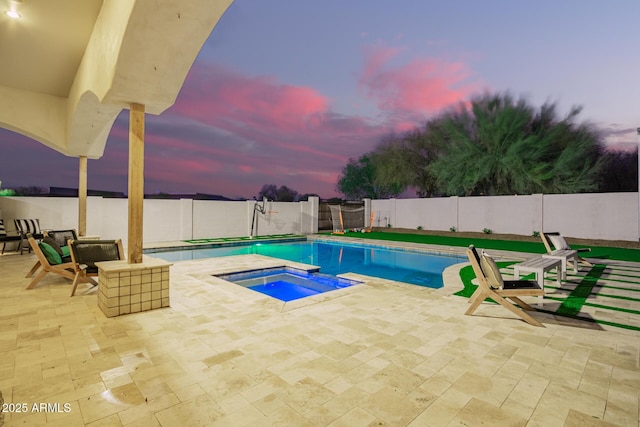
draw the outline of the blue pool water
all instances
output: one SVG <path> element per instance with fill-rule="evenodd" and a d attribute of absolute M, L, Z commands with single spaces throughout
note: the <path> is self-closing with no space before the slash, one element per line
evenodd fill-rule
<path fill-rule="evenodd" d="M 218 277 L 236 284 L 281 300 L 286 302 L 351 286 L 360 282 L 330 276 L 287 268 L 274 268 L 248 272 L 220 275 Z"/>
<path fill-rule="evenodd" d="M 331 242 L 303 241 L 304 242 L 266 243 L 249 245 L 161 252 L 155 252 L 152 256 L 164 259 L 171 262 L 243 254 L 259 254 L 319 266 L 321 274 L 336 275 L 351 272 L 434 288 L 443 287 L 442 272 L 447 266 L 466 261 L 462 256 L 446 256 L 426 254 L 422 252 L 399 250 L 370 246 L 344 244 Z"/>

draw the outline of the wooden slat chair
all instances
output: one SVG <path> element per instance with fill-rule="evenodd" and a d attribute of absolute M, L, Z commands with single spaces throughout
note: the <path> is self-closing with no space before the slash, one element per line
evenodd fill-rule
<path fill-rule="evenodd" d="M 69 229 L 67 230 L 47 230 L 43 232 L 42 242 L 49 244 L 60 256 L 66 262 L 70 261 L 70 251 L 68 245 L 68 241 L 71 239 L 77 239 L 77 235 L 75 229 Z M 32 270 L 33 273 L 41 264 L 38 259 Z"/>
<path fill-rule="evenodd" d="M 570 250 L 572 249 L 566 241 L 559 232 L 541 232 L 540 236 L 547 251 L 547 253 L 551 253 L 558 250 Z M 593 266 L 592 263 L 579 256 L 577 261 L 583 263 L 588 266 Z M 580 248 L 575 250 L 579 253 L 590 252 L 592 248 Z"/>
<path fill-rule="evenodd" d="M 526 312 L 536 310 L 520 299 L 520 297 L 529 296 L 544 296 L 544 291 L 535 280 L 504 280 L 494 261 L 487 254 L 479 255 L 475 247 L 471 244 L 467 250 L 467 255 L 477 279 L 478 283 L 478 287 L 470 299 L 470 306 L 464 315 L 471 315 L 479 306 L 483 302 L 489 298 L 506 308 L 511 312 L 520 317 L 528 323 L 534 326 L 544 327 L 540 322 Z M 506 300 L 511 299 L 515 305 Z"/>
<path fill-rule="evenodd" d="M 56 274 L 72 280 L 74 279 L 74 267 L 70 257 L 63 258 L 54 250 L 50 246 L 45 243 L 39 242 L 29 233 L 27 236 L 27 240 L 38 260 L 34 266 L 25 277 L 30 279 L 40 267 L 40 271 L 26 288 L 28 290 L 34 288 L 43 277 L 49 273 Z M 46 256 L 44 251 L 47 251 Z"/>
<path fill-rule="evenodd" d="M 121 240 L 69 240 L 68 244 L 70 248 L 71 259 L 75 270 L 72 287 L 71 296 L 74 296 L 78 283 L 83 282 L 91 283 L 93 286 L 97 286 L 97 282 L 92 277 L 98 276 L 98 268 L 95 264 L 96 262 L 120 260 L 124 259 L 124 252 Z"/>
<path fill-rule="evenodd" d="M 5 249 L 6 247 L 6 243 L 11 242 L 22 242 L 22 236 L 18 234 L 14 235 L 9 235 L 6 230 L 4 222 L 1 218 L 0 221 L 0 240 L 3 244 L 0 254 L 4 254 Z"/>

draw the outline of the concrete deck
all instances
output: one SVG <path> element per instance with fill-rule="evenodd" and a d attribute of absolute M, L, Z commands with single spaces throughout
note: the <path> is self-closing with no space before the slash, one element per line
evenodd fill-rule
<path fill-rule="evenodd" d="M 186 426 L 458 426 L 482 424 L 496 426 L 639 426 L 640 368 L 640 333 L 558 317 L 545 313 L 533 313 L 546 327 L 532 327 L 499 306 L 484 303 L 473 316 L 463 316 L 468 300 L 451 294 L 461 288 L 457 267 L 445 272 L 445 288 L 437 290 L 370 278 L 361 285 L 286 304 L 211 276 L 239 269 L 283 265 L 282 261 L 256 255 L 178 262 L 171 269 L 171 307 L 107 319 L 98 308 L 96 292 L 81 285 L 76 296 L 69 298 L 70 281 L 49 274 L 34 290 L 24 290 L 30 280 L 23 277 L 35 261 L 34 255 L 6 254 L 0 257 L 0 295 L 2 299 L 0 330 L 0 387 L 5 403 L 26 404 L 27 412 L 5 413 L 5 425 Z M 34 411 L 33 404 L 45 403 L 46 410 Z"/>

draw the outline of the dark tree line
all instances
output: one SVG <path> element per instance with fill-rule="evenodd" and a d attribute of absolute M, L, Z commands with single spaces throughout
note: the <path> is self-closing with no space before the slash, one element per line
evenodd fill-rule
<path fill-rule="evenodd" d="M 264 184 L 258 194 L 257 200 L 262 200 L 264 197 L 271 201 L 291 202 L 298 201 L 306 201 L 310 197 L 319 195 L 313 193 L 309 193 L 300 195 L 296 190 L 290 188 L 285 185 L 278 186 L 273 184 Z"/>
<path fill-rule="evenodd" d="M 600 174 L 599 191 L 604 192 L 638 192 L 638 151 L 631 152 L 623 151 L 606 151 L 604 154 L 604 165 Z"/>

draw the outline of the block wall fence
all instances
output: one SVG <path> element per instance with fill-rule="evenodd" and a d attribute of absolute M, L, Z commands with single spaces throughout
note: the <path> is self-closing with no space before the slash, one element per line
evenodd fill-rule
<path fill-rule="evenodd" d="M 421 227 L 426 230 L 449 230 L 454 227 L 459 231 L 481 232 L 485 227 L 495 233 L 504 233 L 530 236 L 535 231 L 557 231 L 568 237 L 593 239 L 639 241 L 639 206 L 638 193 L 586 193 L 582 194 L 571 194 L 500 196 L 455 197 L 420 199 L 401 199 L 373 200 L 365 203 L 374 214 L 373 227 L 392 227 L 414 229 Z"/>
<path fill-rule="evenodd" d="M 611 240 L 639 241 L 639 193 L 588 193 L 583 194 L 470 197 L 455 197 L 416 199 L 365 200 L 365 225 L 369 225 L 370 216 L 373 212 L 373 226 L 448 231 L 453 226 L 459 231 L 481 231 L 486 228 L 496 233 L 530 235 L 535 231 L 558 231 L 569 237 Z M 170 200 L 144 199 L 144 242 L 160 242 L 204 238 L 250 236 L 255 201 L 211 201 L 186 199 Z M 7 230 L 12 230 L 14 218 L 38 218 L 43 229 L 78 228 L 78 198 L 16 197 L 0 197 L 0 218 L 4 219 Z M 318 198 L 314 197 L 305 202 L 266 202 L 263 214 L 257 213 L 254 235 L 288 234 L 312 234 L 318 231 Z M 87 234 L 109 239 L 121 238 L 126 247 L 128 200 L 90 197 L 87 202 Z"/>
<path fill-rule="evenodd" d="M 145 199 L 143 207 L 143 242 L 157 242 L 219 237 L 238 237 L 251 235 L 251 230 L 255 201 L 211 201 L 184 199 L 175 200 Z M 38 218 L 42 229 L 78 229 L 78 199 L 63 197 L 0 197 L 0 218 L 4 219 L 7 231 L 14 230 L 13 218 Z M 299 202 L 266 202 L 264 206 L 264 214 L 256 213 L 253 235 L 296 234 L 312 234 L 317 232 L 319 198 L 313 196 L 309 201 Z M 98 236 L 103 239 L 122 239 L 123 245 L 127 247 L 128 213 L 128 199 L 114 199 L 98 197 L 87 197 L 87 236 Z"/>

